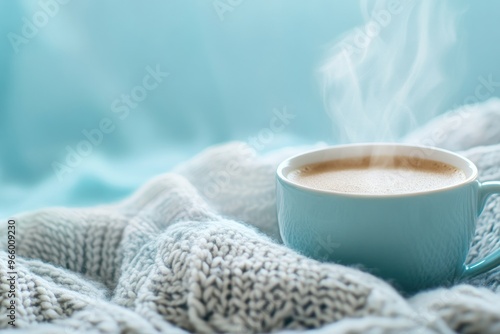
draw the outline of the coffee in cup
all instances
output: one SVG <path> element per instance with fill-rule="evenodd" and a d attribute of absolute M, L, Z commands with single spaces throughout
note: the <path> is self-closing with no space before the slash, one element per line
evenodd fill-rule
<path fill-rule="evenodd" d="M 447 163 L 433 160 L 402 156 L 387 156 L 369 156 L 335 160 L 306 165 L 292 171 L 288 175 L 288 179 L 301 185 L 320 190 L 344 193 L 379 195 L 393 195 L 418 192 L 445 188 L 463 182 L 466 178 L 464 171 Z"/>

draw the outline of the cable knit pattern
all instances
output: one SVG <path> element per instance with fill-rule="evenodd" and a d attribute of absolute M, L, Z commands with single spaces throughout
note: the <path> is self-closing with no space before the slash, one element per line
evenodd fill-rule
<path fill-rule="evenodd" d="M 382 280 L 356 269 L 309 259 L 282 245 L 276 219 L 274 189 L 274 172 L 278 163 L 288 156 L 310 148 L 291 148 L 259 156 L 243 143 L 230 143 L 208 149 L 169 173 L 157 176 L 121 203 L 93 208 L 53 208 L 16 216 L 17 262 L 16 331 L 9 326 L 5 311 L 10 302 L 6 295 L 9 289 L 6 246 L 6 219 L 0 225 L 0 328 L 7 329 L 6 333 L 95 333 L 295 333 L 302 330 L 311 333 L 500 333 L 500 268 L 447 289 L 439 288 L 405 298 Z M 500 141 L 489 125 L 499 116 L 491 109 L 500 110 L 495 101 L 474 107 L 474 119 L 483 119 L 474 132 L 462 131 L 468 127 L 463 123 L 454 128 L 447 138 L 454 138 L 453 149 L 461 151 L 479 166 L 481 180 L 500 180 Z M 500 198 L 494 195 L 488 202 L 478 224 L 468 261 L 477 261 L 500 246 Z M 436 131 L 446 131 L 437 120 L 405 140 L 409 142 L 425 142 L 433 126 Z M 478 136 L 488 131 L 488 143 Z M 449 141 L 441 142 L 434 145 L 449 147 Z M 483 145 L 471 147 L 470 142 Z"/>

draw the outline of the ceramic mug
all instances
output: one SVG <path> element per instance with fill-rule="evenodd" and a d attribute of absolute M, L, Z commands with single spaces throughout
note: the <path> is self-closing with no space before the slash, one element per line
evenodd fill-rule
<path fill-rule="evenodd" d="M 500 249 L 474 264 L 464 264 L 475 231 L 476 221 L 484 206 L 487 198 L 494 193 L 500 193 L 500 182 L 479 182 L 477 168 L 471 161 L 455 153 L 437 148 L 397 144 L 372 143 L 337 146 L 312 151 L 297 155 L 282 162 L 277 169 L 277 211 L 281 237 L 286 245 L 309 257 L 349 265 L 360 265 L 368 271 L 391 282 L 401 291 L 412 292 L 431 287 L 450 284 L 458 279 L 477 275 L 493 269 L 500 264 Z M 439 189 L 401 194 L 380 195 L 343 193 L 314 189 L 293 182 L 287 177 L 290 172 L 305 165 L 340 159 L 367 156 L 374 154 L 407 156 L 410 160 L 416 158 L 428 159 L 447 163 L 464 171 L 467 179 L 457 184 Z"/>

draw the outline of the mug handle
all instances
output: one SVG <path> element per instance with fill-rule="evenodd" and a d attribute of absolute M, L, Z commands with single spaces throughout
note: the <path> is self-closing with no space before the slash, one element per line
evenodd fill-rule
<path fill-rule="evenodd" d="M 462 273 L 461 278 L 465 278 L 475 276 L 483 273 L 495 268 L 495 267 L 500 266 L 500 248 L 494 252 L 483 259 L 479 261 L 469 265 L 465 265 Z M 487 198 L 491 195 L 496 193 L 500 193 L 500 182 L 496 181 L 491 181 L 489 182 L 479 183 L 479 191 L 478 214 L 481 213 L 486 203 Z"/>

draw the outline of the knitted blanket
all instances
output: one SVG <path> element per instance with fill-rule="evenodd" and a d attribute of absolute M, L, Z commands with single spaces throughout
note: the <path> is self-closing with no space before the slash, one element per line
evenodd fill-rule
<path fill-rule="evenodd" d="M 280 160 L 311 147 L 296 147 L 261 155 L 244 143 L 230 143 L 208 149 L 169 173 L 160 175 L 143 186 L 130 197 L 117 204 L 90 208 L 52 208 L 11 217 L 10 225 L 15 225 L 15 263 L 9 262 L 7 235 L 9 223 L 5 219 L 0 226 L 0 328 L 17 333 L 251 333 L 306 331 L 312 333 L 500 333 L 500 268 L 449 288 L 439 288 L 422 292 L 409 298 L 402 296 L 387 283 L 358 269 L 312 260 L 282 245 L 279 235 L 275 207 L 275 169 Z M 500 101 L 494 100 L 454 112 L 436 119 L 403 140 L 458 150 L 477 164 L 481 180 L 500 180 Z M 500 197 L 494 196 L 488 202 L 479 222 L 467 261 L 476 261 L 500 247 Z M 12 325 L 12 304 L 15 309 L 15 331 Z"/>

